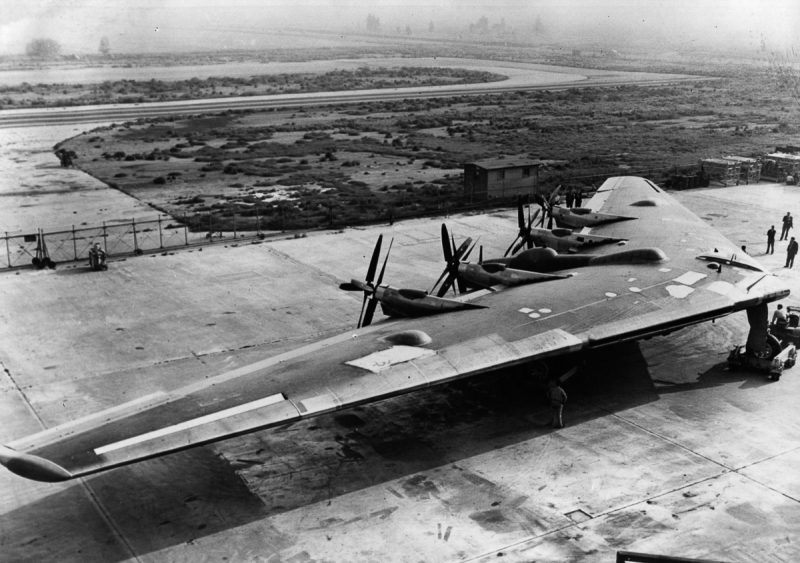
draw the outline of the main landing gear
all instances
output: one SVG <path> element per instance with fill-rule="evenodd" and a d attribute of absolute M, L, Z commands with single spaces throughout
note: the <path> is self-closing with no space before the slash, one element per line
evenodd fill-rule
<path fill-rule="evenodd" d="M 798 340 L 799 336 L 790 331 L 782 331 L 777 327 L 768 324 L 766 303 L 747 309 L 750 331 L 746 345 L 735 346 L 728 355 L 728 365 L 730 369 L 747 369 L 767 373 L 768 378 L 773 381 L 779 380 L 784 370 L 793 367 L 796 361 Z"/>

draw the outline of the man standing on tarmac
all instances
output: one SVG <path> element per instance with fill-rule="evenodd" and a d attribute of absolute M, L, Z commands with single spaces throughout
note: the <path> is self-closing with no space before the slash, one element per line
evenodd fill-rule
<path fill-rule="evenodd" d="M 789 234 L 789 230 L 793 227 L 793 219 L 790 213 L 791 212 L 787 212 L 785 216 L 783 217 L 782 222 L 782 229 L 781 236 L 779 240 L 786 240 Z"/>
<path fill-rule="evenodd" d="M 567 396 L 557 379 L 551 378 L 548 382 L 547 396 L 551 406 L 552 412 L 552 428 L 563 428 L 564 426 L 562 417 L 564 404 L 567 402 Z"/>
<path fill-rule="evenodd" d="M 787 257 L 785 267 L 788 268 L 793 268 L 794 259 L 798 251 L 798 244 L 794 237 L 792 236 L 787 248 Z"/>
<path fill-rule="evenodd" d="M 767 247 L 766 254 L 774 254 L 774 246 L 776 231 L 773 224 L 767 232 Z"/>

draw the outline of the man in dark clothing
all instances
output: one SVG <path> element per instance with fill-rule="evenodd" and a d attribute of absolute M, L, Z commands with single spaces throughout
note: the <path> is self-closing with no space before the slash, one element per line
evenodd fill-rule
<path fill-rule="evenodd" d="M 773 224 L 767 232 L 767 247 L 766 254 L 774 254 L 774 246 L 776 231 Z"/>
<path fill-rule="evenodd" d="M 788 245 L 787 250 L 787 257 L 785 267 L 789 268 L 793 268 L 794 259 L 798 251 L 798 244 L 794 237 L 792 237 Z"/>
<path fill-rule="evenodd" d="M 562 417 L 564 404 L 567 402 L 567 396 L 564 390 L 560 386 L 557 379 L 549 379 L 547 395 L 551 406 L 552 414 L 552 419 L 551 423 L 554 428 L 563 428 L 564 426 Z"/>
<path fill-rule="evenodd" d="M 581 207 L 583 194 L 581 189 L 577 189 L 575 193 L 574 206 L 577 207 Z"/>
<path fill-rule="evenodd" d="M 789 231 L 793 226 L 793 219 L 791 216 L 790 212 L 787 212 L 785 216 L 783 217 L 782 222 L 782 229 L 781 236 L 779 240 L 786 240 L 788 237 Z"/>
<path fill-rule="evenodd" d="M 567 208 L 572 208 L 574 203 L 575 196 L 575 192 L 571 189 L 567 191 L 566 196 L 566 204 Z"/>

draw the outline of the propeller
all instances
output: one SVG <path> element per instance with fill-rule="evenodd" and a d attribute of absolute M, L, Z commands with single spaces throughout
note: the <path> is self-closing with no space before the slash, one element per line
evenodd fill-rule
<path fill-rule="evenodd" d="M 467 238 L 456 248 L 454 238 L 448 232 L 446 225 L 444 223 L 441 230 L 442 248 L 446 264 L 444 270 L 434 285 L 431 294 L 438 285 L 440 287 L 436 293 L 437 297 L 443 297 L 451 287 L 457 288 L 459 292 L 464 293 L 468 289 L 465 284 L 458 271 L 458 267 L 461 262 L 466 260 L 475 246 L 471 238 Z"/>
<path fill-rule="evenodd" d="M 379 301 L 376 295 L 376 289 L 382 282 L 393 242 L 392 238 L 377 280 L 374 284 L 373 282 L 377 268 L 382 243 L 383 235 L 379 235 L 369 264 L 365 281 L 352 280 L 339 285 L 340 289 L 347 291 L 363 291 L 364 294 L 357 328 L 365 327 L 370 325 L 373 319 L 376 308 Z"/>
<path fill-rule="evenodd" d="M 547 229 L 553 229 L 553 215 L 552 211 L 558 200 L 558 194 L 562 188 L 562 185 L 558 185 L 550 194 L 547 198 L 546 198 L 539 194 L 535 196 L 536 201 L 540 206 L 540 210 L 543 211 L 539 226 L 543 228 L 546 220 L 547 222 Z"/>
<path fill-rule="evenodd" d="M 531 217 L 529 205 L 528 207 L 528 218 L 526 223 L 523 212 L 523 203 L 521 197 L 518 200 L 518 222 L 519 230 L 517 236 L 505 252 L 503 257 L 516 254 L 524 247 L 530 249 L 536 246 L 532 237 L 532 228 L 536 219 L 541 212 L 541 208 L 537 209 Z"/>
<path fill-rule="evenodd" d="M 518 248 L 525 243 L 525 241 L 529 238 L 530 232 L 530 222 L 526 225 L 523 208 L 523 200 L 520 195 L 517 199 L 518 231 L 517 235 L 505 252 L 503 256 L 508 256 L 509 254 L 516 253 Z M 520 240 L 519 244 L 516 243 Z"/>

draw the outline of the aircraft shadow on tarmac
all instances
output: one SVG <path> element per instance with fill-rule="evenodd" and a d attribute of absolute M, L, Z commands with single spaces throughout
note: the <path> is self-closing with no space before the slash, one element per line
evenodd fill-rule
<path fill-rule="evenodd" d="M 658 389 L 659 394 L 664 394 L 717 387 L 730 384 L 738 381 L 742 389 L 756 388 L 776 383 L 768 379 L 767 374 L 757 373 L 743 369 L 730 369 L 726 360 L 716 364 L 699 374 L 695 382 L 678 383 L 666 382 L 659 380 L 653 380 L 657 383 L 661 384 Z"/>
<path fill-rule="evenodd" d="M 731 343 L 745 343 L 747 326 L 742 318 L 726 318 L 716 323 L 715 329 L 709 331 L 708 326 L 695 326 L 661 339 L 655 346 L 643 345 L 653 381 L 659 394 L 663 395 L 672 393 L 711 388 L 738 383 L 741 389 L 755 388 L 775 383 L 768 379 L 767 374 L 743 369 L 730 369 L 726 357 L 732 348 Z"/>
<path fill-rule="evenodd" d="M 554 431 L 549 425 L 550 411 L 541 376 L 533 376 L 529 367 L 505 370 L 428 390 L 330 414 L 282 428 L 233 438 L 210 447 L 200 447 L 102 473 L 85 480 L 91 494 L 136 555 L 154 552 L 383 483 L 391 482 L 407 495 L 425 498 L 427 481 L 421 473 L 545 435 Z M 565 359 L 585 366 L 563 385 L 570 396 L 564 419 L 571 426 L 659 399 L 638 344 L 626 343 L 586 355 Z M 39 561 L 69 559 L 69 549 L 57 548 L 70 532 L 42 524 L 64 513 L 64 506 L 73 506 L 72 514 L 84 509 L 96 519 L 96 510 L 79 484 L 72 484 L 54 493 L 0 516 L 0 530 L 43 530 L 40 541 L 32 541 L 30 532 L 19 537 L 6 533 L 5 553 Z M 87 539 L 105 542 L 104 561 L 119 561 L 132 556 L 104 521 L 98 519 L 98 528 Z M 280 548 L 281 534 L 265 523 L 271 544 Z"/>

